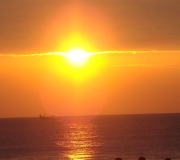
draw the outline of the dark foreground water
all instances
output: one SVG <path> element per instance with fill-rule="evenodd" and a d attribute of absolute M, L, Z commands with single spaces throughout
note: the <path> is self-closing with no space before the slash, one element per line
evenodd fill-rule
<path fill-rule="evenodd" d="M 113 160 L 117 157 L 121 157 L 124 160 L 137 160 L 139 156 L 145 156 L 149 160 L 163 160 L 168 157 L 172 158 L 172 160 L 180 159 L 180 114 L 160 114 L 155 115 L 124 115 L 114 116 L 82 117 L 69 117 L 59 118 L 55 120 L 41 120 L 38 118 L 22 118 L 0 119 L 0 159 L 15 159 L 28 160 L 35 159 L 37 160 L 42 159 L 67 160 L 71 159 L 78 160 L 84 159 L 93 160 L 99 159 L 106 160 Z"/>

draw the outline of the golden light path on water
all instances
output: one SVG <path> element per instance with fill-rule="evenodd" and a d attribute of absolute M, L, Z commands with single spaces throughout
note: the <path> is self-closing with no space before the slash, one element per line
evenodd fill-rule
<path fill-rule="evenodd" d="M 76 160 L 89 159 L 93 159 L 94 154 L 95 155 L 93 147 L 97 147 L 103 145 L 97 140 L 99 139 L 98 135 L 96 131 L 96 125 L 89 123 L 79 122 L 81 123 L 70 123 L 63 126 L 65 126 L 64 131 L 65 131 L 63 137 L 63 141 L 61 140 L 56 142 L 56 144 L 57 146 L 65 148 L 65 151 L 58 156 L 61 158 Z M 79 118 L 78 121 L 80 120 L 81 121 Z"/>

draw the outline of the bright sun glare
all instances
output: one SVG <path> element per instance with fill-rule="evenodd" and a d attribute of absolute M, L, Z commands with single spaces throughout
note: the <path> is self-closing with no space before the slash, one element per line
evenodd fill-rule
<path fill-rule="evenodd" d="M 84 64 L 91 55 L 90 53 L 83 50 L 84 49 L 75 48 L 73 49 L 71 49 L 71 50 L 67 52 L 66 57 L 71 64 L 76 65 L 80 65 Z"/>

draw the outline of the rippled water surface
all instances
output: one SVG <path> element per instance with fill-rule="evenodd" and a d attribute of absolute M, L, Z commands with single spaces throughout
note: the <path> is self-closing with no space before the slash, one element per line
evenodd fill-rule
<path fill-rule="evenodd" d="M 91 116 L 83 117 L 62 117 L 51 120 L 42 120 L 39 118 L 22 118 L 0 119 L 0 159 L 50 159 L 71 160 L 69 159 L 78 160 L 94 160 L 99 159 L 110 160 L 119 157 L 130 160 L 136 159 L 140 156 L 144 156 L 149 160 L 162 160 L 169 156 L 174 160 L 180 159 L 180 114 L 158 114 L 156 115 L 130 115 L 108 116 L 99 116 L 95 117 Z"/>

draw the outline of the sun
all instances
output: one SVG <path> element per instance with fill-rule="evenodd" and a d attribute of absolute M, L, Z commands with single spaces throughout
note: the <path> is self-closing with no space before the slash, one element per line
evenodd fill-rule
<path fill-rule="evenodd" d="M 71 64 L 78 66 L 85 64 L 87 60 L 91 55 L 91 53 L 87 52 L 82 49 L 78 48 L 74 48 L 70 50 L 66 53 L 66 57 Z"/>

